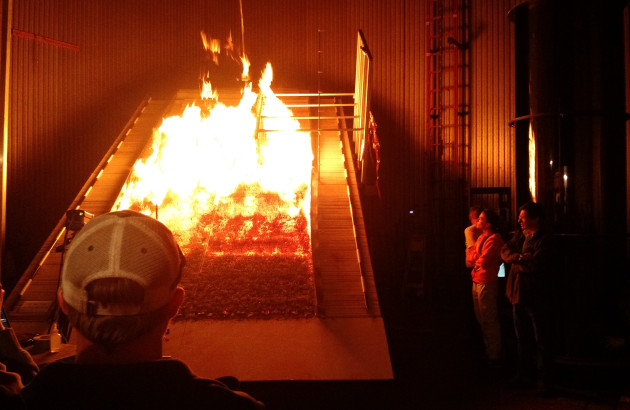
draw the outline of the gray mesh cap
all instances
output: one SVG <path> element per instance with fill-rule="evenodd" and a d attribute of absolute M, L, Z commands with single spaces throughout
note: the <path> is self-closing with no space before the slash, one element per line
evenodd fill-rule
<path fill-rule="evenodd" d="M 64 300 L 76 310 L 84 314 L 88 313 L 106 316 L 119 316 L 134 315 L 154 311 L 167 304 L 176 288 L 179 281 L 184 261 L 183 256 L 169 228 L 153 218 L 134 211 L 119 211 L 101 215 L 88 222 L 73 238 L 65 256 L 62 272 L 61 289 Z M 144 300 L 140 306 L 128 304 L 101 306 L 90 305 L 85 287 L 97 279 L 114 277 L 127 278 L 139 284 L 144 290 Z"/>

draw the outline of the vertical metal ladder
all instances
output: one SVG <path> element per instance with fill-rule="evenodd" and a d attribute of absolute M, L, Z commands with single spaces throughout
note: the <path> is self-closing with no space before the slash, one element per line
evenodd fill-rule
<path fill-rule="evenodd" d="M 423 241 L 427 255 L 440 255 L 441 261 L 426 262 L 431 266 L 432 275 L 426 277 L 427 281 L 424 290 L 428 298 L 440 293 L 440 288 L 448 282 L 447 277 L 456 271 L 457 261 L 464 259 L 460 248 L 447 239 L 458 236 L 459 225 L 456 221 L 462 220 L 466 191 L 465 187 L 466 179 L 467 146 L 465 142 L 465 113 L 468 108 L 466 104 L 466 60 L 466 0 L 427 0 L 425 12 L 425 117 L 425 142 L 428 164 L 427 205 L 430 218 L 425 234 L 433 238 L 431 241 Z M 413 252 L 413 243 L 410 243 L 408 252 Z"/>
<path fill-rule="evenodd" d="M 426 4 L 426 31 L 425 35 L 426 43 L 426 87 L 427 133 L 428 141 L 432 148 L 433 159 L 437 167 L 435 175 L 438 184 L 442 178 L 447 180 L 460 175 L 463 158 L 461 147 L 462 131 L 462 115 L 463 73 L 464 67 L 462 59 L 463 39 L 462 0 L 428 0 Z"/>

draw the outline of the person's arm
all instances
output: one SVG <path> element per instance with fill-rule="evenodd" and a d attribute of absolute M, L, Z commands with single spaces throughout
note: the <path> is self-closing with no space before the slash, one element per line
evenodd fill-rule
<path fill-rule="evenodd" d="M 500 258 L 501 248 L 502 250 L 503 242 L 499 235 L 495 234 L 488 237 L 483 244 L 479 256 L 475 262 L 475 269 L 483 269 L 487 270 L 494 264 L 496 260 Z"/>
<path fill-rule="evenodd" d="M 501 250 L 501 258 L 505 263 L 509 263 L 511 264 L 516 262 L 520 256 L 520 252 L 516 251 L 513 249 L 506 243 L 507 244 L 504 244 Z"/>
<path fill-rule="evenodd" d="M 25 383 L 29 383 L 39 370 L 38 366 L 28 352 L 20 346 L 13 329 L 9 328 L 0 330 L 0 363 L 5 367 L 4 371 L 14 372 L 20 375 L 23 382 Z"/>
<path fill-rule="evenodd" d="M 266 408 L 264 404 L 260 401 L 259 401 L 247 393 L 243 391 L 235 390 L 233 390 L 234 393 L 249 400 L 250 401 L 249 403 L 252 407 L 253 408 L 260 410 L 264 410 Z"/>
<path fill-rule="evenodd" d="M 475 227 L 476 226 L 472 225 L 468 227 L 464 231 L 466 251 L 465 264 L 468 269 L 474 267 L 474 261 L 470 261 L 468 257 L 468 252 L 475 247 L 476 240 L 475 235 Z"/>
<path fill-rule="evenodd" d="M 477 250 L 478 247 L 476 242 L 475 246 L 469 247 L 466 251 L 466 265 L 469 267 L 474 267 L 477 259 L 479 258 L 479 253 Z M 477 240 L 477 242 L 481 239 L 481 235 Z"/>
<path fill-rule="evenodd" d="M 472 247 L 474 247 L 476 241 L 475 234 L 475 227 L 472 225 L 467 227 L 464 231 L 465 241 L 466 250 L 467 250 Z"/>
<path fill-rule="evenodd" d="M 504 262 L 512 264 L 514 263 L 518 263 L 519 258 L 521 257 L 522 237 L 522 232 L 518 231 L 520 232 L 515 232 L 511 239 L 502 246 L 501 253 L 501 257 Z"/>
<path fill-rule="evenodd" d="M 0 395 L 6 398 L 13 395 L 18 395 L 23 387 L 22 380 L 19 374 L 13 372 L 9 372 L 4 364 L 0 363 Z"/>
<path fill-rule="evenodd" d="M 525 249 L 518 262 L 523 265 L 526 272 L 530 272 L 539 273 L 544 271 L 549 265 L 551 256 L 551 238 L 548 236 L 542 236 L 534 242 L 534 245 Z"/>
<path fill-rule="evenodd" d="M 0 322 L 0 365 L 2 365 L 0 372 L 9 373 L 17 373 L 21 378 L 20 384 L 30 382 L 34 376 L 38 373 L 39 369 L 36 363 L 27 351 L 21 347 L 12 328 L 5 328 Z M 3 305 L 4 290 L 0 287 L 0 309 Z M 14 376 L 9 376 L 6 378 L 1 378 L 0 381 L 9 380 Z"/>

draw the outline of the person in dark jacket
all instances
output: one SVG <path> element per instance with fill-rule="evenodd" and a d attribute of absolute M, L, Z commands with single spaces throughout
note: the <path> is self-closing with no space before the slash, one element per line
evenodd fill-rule
<path fill-rule="evenodd" d="M 551 280 L 551 272 L 552 240 L 543 227 L 543 210 L 541 204 L 529 202 L 520 207 L 518 221 L 520 228 L 502 248 L 501 255 L 504 262 L 511 264 L 506 286 L 506 295 L 513 307 L 513 320 L 517 343 L 517 373 L 512 382 L 519 385 L 529 385 L 536 381 L 539 393 L 544 394 L 549 392 L 550 367 L 549 334 L 549 287 Z"/>
<path fill-rule="evenodd" d="M 171 318 L 175 316 L 184 298 L 184 290 L 179 286 L 184 260 L 171 232 L 157 220 L 134 211 L 120 211 L 99 216 L 87 223 L 74 237 L 65 256 L 58 299 L 60 307 L 76 331 L 76 357 L 74 362 L 55 361 L 37 372 L 37 367 L 26 366 L 25 375 L 37 374 L 23 387 L 20 375 L 12 372 L 2 351 L 0 357 L 8 368 L 0 368 L 0 408 L 131 409 L 147 408 L 154 409 L 259 409 L 265 406 L 244 392 L 232 390 L 219 381 L 196 377 L 182 361 L 162 358 L 163 339 Z M 25 353 L 16 346 L 18 358 Z M 11 334 L 4 332 L 0 336 L 10 338 Z"/>

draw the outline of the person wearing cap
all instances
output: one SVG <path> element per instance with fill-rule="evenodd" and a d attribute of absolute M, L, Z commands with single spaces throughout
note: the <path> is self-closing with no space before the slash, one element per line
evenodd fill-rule
<path fill-rule="evenodd" d="M 58 299 L 61 310 L 67 315 L 69 324 L 77 331 L 75 335 L 77 352 L 74 362 L 54 362 L 41 369 L 27 385 L 20 390 L 13 384 L 7 389 L 0 388 L 0 400 L 26 408 L 171 408 L 259 409 L 265 406 L 246 393 L 232 390 L 219 381 L 196 377 L 182 361 L 162 358 L 163 339 L 171 318 L 175 316 L 184 298 L 184 290 L 179 284 L 185 260 L 170 231 L 163 224 L 152 218 L 133 211 L 120 211 L 101 215 L 88 222 L 73 238 L 65 256 Z"/>

